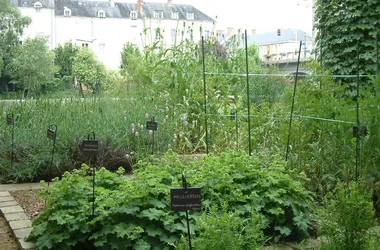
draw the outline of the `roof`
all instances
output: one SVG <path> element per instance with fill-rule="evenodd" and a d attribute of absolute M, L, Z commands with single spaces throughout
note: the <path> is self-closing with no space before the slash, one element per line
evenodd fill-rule
<path fill-rule="evenodd" d="M 273 32 L 272 32 L 250 35 L 247 38 L 247 43 L 249 44 L 254 43 L 258 45 L 261 45 L 279 43 L 289 41 L 296 41 L 305 40 L 312 41 L 312 37 L 304 32 L 304 31 L 298 29 L 296 30 L 285 29 L 281 29 L 281 35 L 279 36 L 277 35 L 277 31 Z"/>
<path fill-rule="evenodd" d="M 137 0 L 132 3 L 120 2 L 115 1 L 115 6 L 111 8 L 110 2 L 106 0 L 100 0 L 96 1 L 90 0 L 56 0 L 54 5 L 54 0 L 9 0 L 11 5 L 21 7 L 34 7 L 34 3 L 38 1 L 41 2 L 44 8 L 55 8 L 55 16 L 64 16 L 64 7 L 70 8 L 72 16 L 89 17 L 96 17 L 99 10 L 105 11 L 106 17 L 115 18 L 130 18 L 130 11 L 137 11 Z M 169 5 L 166 3 L 159 3 L 143 2 L 142 6 L 142 10 L 146 17 L 153 17 L 155 11 L 163 11 L 163 19 L 172 20 L 171 16 L 172 12 L 178 12 L 179 20 L 187 20 L 187 13 L 194 13 L 194 21 L 203 21 L 214 22 L 214 20 L 196 8 L 191 5 L 181 4 L 175 4 Z M 141 18 L 140 13 L 139 16 Z"/>
<path fill-rule="evenodd" d="M 24 7 L 34 7 L 34 3 L 39 2 L 41 3 L 43 8 L 54 8 L 54 0 L 9 0 L 9 2 L 11 6 Z"/>

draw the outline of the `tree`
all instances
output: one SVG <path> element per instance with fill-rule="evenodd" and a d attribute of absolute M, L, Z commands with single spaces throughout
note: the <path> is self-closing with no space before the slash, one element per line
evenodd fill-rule
<path fill-rule="evenodd" d="M 11 77 L 16 83 L 20 89 L 23 89 L 23 97 L 27 97 L 27 93 L 39 95 L 42 86 L 47 85 L 53 81 L 56 68 L 53 62 L 54 55 L 49 49 L 45 39 L 41 38 L 27 39 L 24 44 L 18 47 L 14 52 L 14 56 L 7 66 L 6 70 Z"/>
<path fill-rule="evenodd" d="M 5 70 L 6 66 L 12 58 L 12 53 L 15 47 L 19 46 L 19 40 L 22 34 L 24 28 L 30 24 L 31 20 L 29 17 L 23 17 L 17 8 L 10 6 L 8 0 L 0 0 L 0 77 L 7 77 Z"/>
<path fill-rule="evenodd" d="M 74 78 L 73 75 L 72 70 L 73 60 L 75 55 L 78 50 L 78 46 L 74 45 L 70 42 L 71 43 L 65 43 L 64 45 L 60 45 L 56 48 L 54 50 L 55 57 L 54 60 L 55 65 L 58 67 L 58 75 L 60 82 L 60 89 L 70 89 L 73 85 Z"/>
<path fill-rule="evenodd" d="M 380 6 L 378 0 L 357 1 L 349 0 L 345 1 L 337 0 L 316 0 L 316 27 L 319 31 L 316 39 L 317 45 L 317 51 L 320 61 L 335 74 L 342 74 L 353 75 L 357 74 L 357 65 L 359 65 L 359 73 L 363 74 L 372 75 L 379 69 L 377 55 L 379 49 L 376 37 L 378 36 L 380 29 L 380 18 L 379 20 Z M 357 50 L 359 44 L 359 63 L 357 63 Z"/>
<path fill-rule="evenodd" d="M 63 46 L 61 45 L 57 47 L 54 51 L 55 55 L 54 62 L 59 68 L 58 73 L 61 78 L 69 76 L 71 77 L 72 75 L 72 66 L 74 57 L 79 48 L 71 43 L 65 43 Z"/>
<path fill-rule="evenodd" d="M 86 47 L 81 47 L 83 48 L 79 48 L 73 59 L 73 63 L 72 68 L 73 74 L 76 78 L 79 83 L 80 90 L 82 97 L 83 95 L 82 88 L 82 84 L 86 86 L 89 90 L 90 88 L 94 94 L 99 93 L 102 87 L 102 83 L 103 83 L 106 76 L 106 71 L 104 65 L 99 62 L 98 61 L 94 54 L 90 49 Z"/>

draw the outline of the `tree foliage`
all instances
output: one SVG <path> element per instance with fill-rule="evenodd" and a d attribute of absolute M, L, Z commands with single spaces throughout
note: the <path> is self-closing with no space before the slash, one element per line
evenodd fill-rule
<path fill-rule="evenodd" d="M 8 0 L 0 0 L 0 77 L 6 76 L 5 71 L 6 66 L 12 58 L 12 52 L 14 48 L 18 46 L 20 38 L 25 27 L 30 24 L 31 20 L 29 17 L 23 17 L 17 8 L 10 6 Z"/>
<path fill-rule="evenodd" d="M 24 95 L 27 91 L 39 95 L 42 86 L 47 85 L 53 81 L 56 68 L 53 62 L 53 53 L 50 52 L 45 39 L 39 38 L 25 40 L 24 44 L 17 48 L 14 52 L 14 56 L 7 66 L 7 72 L 16 83 L 20 89 L 23 89 Z"/>
<path fill-rule="evenodd" d="M 338 0 L 317 0 L 316 5 L 316 27 L 319 31 L 316 39 L 317 43 L 317 52 L 323 65 L 331 69 L 332 73 L 339 74 L 347 74 L 351 75 L 357 73 L 357 65 L 359 65 L 359 73 L 362 74 L 374 75 L 378 69 L 377 63 L 377 50 L 379 45 L 376 40 L 376 36 L 378 36 L 380 28 L 380 18 L 379 20 L 380 6 L 378 0 L 357 1 L 351 0 L 342 1 Z M 359 45 L 359 61 L 357 64 L 357 51 Z"/>
<path fill-rule="evenodd" d="M 74 57 L 79 48 L 71 43 L 66 43 L 63 45 L 58 46 L 54 51 L 55 53 L 54 63 L 59 67 L 59 72 L 58 70 L 59 75 L 61 78 L 67 76 L 72 76 L 72 65 Z"/>
<path fill-rule="evenodd" d="M 85 85 L 89 89 L 95 94 L 99 93 L 102 87 L 102 83 L 104 82 L 106 75 L 106 70 L 104 65 L 98 61 L 95 55 L 88 47 L 83 47 L 78 50 L 73 59 L 72 72 L 73 74 L 79 82 L 80 85 Z"/>

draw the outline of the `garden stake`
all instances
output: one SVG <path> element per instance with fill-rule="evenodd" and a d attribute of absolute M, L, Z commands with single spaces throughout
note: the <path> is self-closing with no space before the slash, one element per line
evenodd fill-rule
<path fill-rule="evenodd" d="M 288 159 L 289 150 L 290 138 L 291 128 L 293 115 L 295 98 L 296 92 L 297 83 L 299 70 L 300 58 L 302 46 L 302 41 L 300 41 L 299 48 L 297 66 L 296 71 L 294 88 L 293 92 L 292 101 L 290 118 L 288 132 L 287 143 L 285 161 L 289 160 Z"/>
<path fill-rule="evenodd" d="M 154 117 L 151 117 L 153 118 L 149 121 L 146 121 L 146 126 L 145 126 L 147 130 L 152 131 L 152 156 L 154 153 L 154 137 L 155 131 L 157 131 L 158 126 L 158 122 L 156 122 Z"/>
<path fill-rule="evenodd" d="M 192 250 L 191 238 L 190 229 L 190 225 L 189 221 L 188 210 L 185 211 L 186 213 L 187 229 L 188 233 L 189 249 L 190 250 Z M 187 189 L 187 183 L 186 178 L 184 173 L 182 173 L 182 179 L 183 189 L 184 187 L 186 191 Z"/>
<path fill-rule="evenodd" d="M 96 175 L 95 164 L 93 167 L 93 180 L 92 178 L 93 183 L 92 188 L 93 188 L 92 193 L 92 218 L 94 218 L 95 208 L 95 173 Z M 90 142 L 90 139 L 95 141 L 95 134 L 94 132 L 90 132 L 88 135 L 88 139 Z M 92 138 L 91 136 L 92 134 Z M 90 160 L 91 162 L 91 159 Z"/>
<path fill-rule="evenodd" d="M 246 73 L 247 91 L 247 96 L 248 114 L 248 131 L 249 149 L 249 154 L 251 157 L 252 152 L 251 135 L 250 109 L 249 86 L 249 70 L 248 57 L 248 53 L 247 34 L 247 30 L 245 30 L 245 50 L 246 68 Z"/>
<path fill-rule="evenodd" d="M 87 140 L 82 140 L 81 150 L 88 158 L 88 163 L 91 167 L 91 161 L 94 157 L 95 159 L 95 163 L 98 152 L 98 142 L 95 138 L 95 133 L 91 131 L 88 135 Z M 95 164 L 92 168 L 93 173 L 92 184 L 92 218 L 94 218 L 95 210 L 95 177 L 96 173 Z"/>
<path fill-rule="evenodd" d="M 9 114 L 7 114 L 7 123 L 8 125 L 12 125 L 11 140 L 11 169 L 13 169 L 14 153 L 14 133 L 15 121 L 13 112 Z"/>
<path fill-rule="evenodd" d="M 47 136 L 48 138 L 53 140 L 53 144 L 52 148 L 51 155 L 50 169 L 54 168 L 53 167 L 53 163 L 55 150 L 56 140 L 57 130 L 57 126 L 55 124 L 51 124 L 53 125 L 50 125 L 47 131 Z M 50 184 L 50 177 L 48 181 L 48 187 Z"/>
<path fill-rule="evenodd" d="M 378 75 L 380 73 L 379 64 L 379 40 L 380 33 L 378 31 L 376 38 L 376 50 L 377 58 L 376 56 L 377 66 L 377 70 L 376 74 Z"/>
<path fill-rule="evenodd" d="M 357 46 L 357 70 L 356 87 L 357 91 L 356 92 L 356 124 L 357 128 L 356 145 L 356 155 L 355 174 L 355 180 L 357 183 L 358 179 L 358 170 L 360 166 L 360 146 L 361 128 L 359 116 L 359 98 L 360 94 L 359 93 L 360 90 L 359 81 L 359 41 L 358 39 Z"/>
<path fill-rule="evenodd" d="M 207 103 L 206 86 L 205 61 L 205 52 L 204 43 L 204 39 L 203 35 L 201 40 L 202 44 L 202 56 L 203 70 L 203 74 L 204 92 L 204 106 L 205 122 L 204 120 L 205 125 L 206 139 L 205 137 L 206 143 L 206 154 L 210 153 L 209 152 L 208 132 L 208 128 L 207 109 Z"/>

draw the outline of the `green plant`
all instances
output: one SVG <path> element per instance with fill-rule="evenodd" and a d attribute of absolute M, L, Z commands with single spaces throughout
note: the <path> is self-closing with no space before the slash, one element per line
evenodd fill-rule
<path fill-rule="evenodd" d="M 85 246 L 90 250 L 92 246 L 101 249 L 173 249 L 181 236 L 187 233 L 185 214 L 170 211 L 169 188 L 181 186 L 181 175 L 185 170 L 190 185 L 202 188 L 202 203 L 206 209 L 213 206 L 219 207 L 223 206 L 224 213 L 220 214 L 214 210 L 211 217 L 203 217 L 200 233 L 211 234 L 211 222 L 220 216 L 231 223 L 230 231 L 236 233 L 244 232 L 244 237 L 239 244 L 246 244 L 245 240 L 251 239 L 252 247 L 256 247 L 255 242 L 261 237 L 260 228 L 269 236 L 275 235 L 300 237 L 305 236 L 311 223 L 308 203 L 312 198 L 297 179 L 304 177 L 293 174 L 277 157 L 262 156 L 250 157 L 241 152 L 233 152 L 225 153 L 220 156 L 209 156 L 185 163 L 175 153 L 169 152 L 161 159 L 150 158 L 139 162 L 134 171 L 133 177 L 126 177 L 110 172 L 103 168 L 96 171 L 95 194 L 95 210 L 94 217 L 91 216 L 92 187 L 92 172 L 87 165 L 70 173 L 65 173 L 61 180 L 43 192 L 43 197 L 48 200 L 46 208 L 34 223 L 34 228 L 29 239 L 35 241 L 39 249 L 64 249 Z M 196 234 L 199 230 L 198 220 L 200 213 L 196 211 L 189 213 L 191 228 Z M 242 221 L 244 227 L 239 226 Z"/>
<path fill-rule="evenodd" d="M 370 193 L 358 184 L 352 182 L 345 186 L 341 184 L 336 187 L 333 193 L 329 194 L 324 201 L 324 206 L 321 211 L 318 223 L 320 228 L 319 231 L 320 235 L 326 237 L 322 242 L 321 249 L 336 250 L 342 249 L 346 250 L 369 249 L 373 249 L 368 245 L 371 240 L 371 236 L 370 229 L 375 225 L 373 204 L 370 198 Z"/>
<path fill-rule="evenodd" d="M 254 250 L 261 249 L 264 236 L 262 231 L 262 218 L 259 216 L 255 216 L 250 219 L 242 220 L 237 213 L 227 212 L 228 208 L 226 206 L 223 211 L 218 211 L 218 207 L 212 206 L 209 212 L 205 212 L 199 218 L 197 224 L 199 232 L 197 236 L 193 239 L 192 243 L 193 249 L 206 250 L 210 249 L 231 250 L 235 249 L 240 250 L 245 249 Z M 189 249 L 187 240 L 187 237 L 181 237 L 181 242 L 178 246 L 178 249 L 182 250 Z"/>

